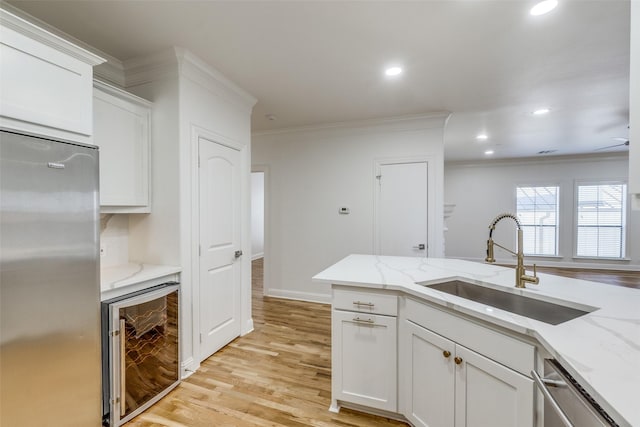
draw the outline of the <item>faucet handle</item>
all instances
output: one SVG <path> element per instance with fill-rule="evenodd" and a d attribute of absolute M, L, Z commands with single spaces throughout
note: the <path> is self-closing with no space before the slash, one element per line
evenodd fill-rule
<path fill-rule="evenodd" d="M 539 284 L 539 279 L 537 276 L 536 264 L 533 264 L 533 276 L 528 276 L 524 279 L 528 282 L 532 284 Z"/>

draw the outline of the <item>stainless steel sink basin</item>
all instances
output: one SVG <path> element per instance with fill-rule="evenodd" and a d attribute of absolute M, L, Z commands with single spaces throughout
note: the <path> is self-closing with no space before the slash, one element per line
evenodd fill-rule
<path fill-rule="evenodd" d="M 589 313 L 595 309 L 588 311 L 536 299 L 504 291 L 497 290 L 483 286 L 471 284 L 460 280 L 454 280 L 448 282 L 426 285 L 428 287 L 443 292 L 490 306 L 550 324 L 557 325 L 567 321 Z"/>

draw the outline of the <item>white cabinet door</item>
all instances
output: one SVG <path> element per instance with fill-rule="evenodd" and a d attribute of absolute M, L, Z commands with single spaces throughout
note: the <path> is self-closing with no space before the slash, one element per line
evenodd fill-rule
<path fill-rule="evenodd" d="M 93 66 L 105 61 L 100 58 L 0 8 L 0 127 L 23 132 L 87 143 L 92 132 L 91 97 Z"/>
<path fill-rule="evenodd" d="M 334 400 L 339 400 L 393 412 L 397 412 L 397 344 L 396 317 L 332 310 L 332 396 Z"/>
<path fill-rule="evenodd" d="M 457 362 L 455 392 L 456 396 L 455 427 L 534 427 L 534 385 L 532 380 L 506 367 L 457 344 L 456 351 Z"/>
<path fill-rule="evenodd" d="M 433 427 L 452 427 L 454 423 L 454 404 L 455 366 L 454 361 L 455 345 L 452 341 L 425 329 L 405 319 L 400 326 L 399 355 L 399 362 L 400 374 L 399 383 L 401 411 L 414 426 Z"/>
<path fill-rule="evenodd" d="M 100 147 L 100 197 L 101 213 L 125 212 L 150 212 L 149 194 L 150 108 L 150 103 L 104 83 L 94 82 L 94 134 L 93 143 Z"/>

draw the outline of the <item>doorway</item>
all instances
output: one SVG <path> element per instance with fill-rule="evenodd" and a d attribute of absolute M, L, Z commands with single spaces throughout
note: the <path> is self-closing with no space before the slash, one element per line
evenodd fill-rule
<path fill-rule="evenodd" d="M 374 242 L 376 255 L 410 256 L 427 257 L 429 253 L 428 226 L 428 179 L 429 173 L 427 160 L 413 159 L 411 160 L 388 160 L 376 162 L 375 219 Z"/>
<path fill-rule="evenodd" d="M 199 140 L 199 283 L 199 323 L 200 361 L 205 359 L 239 335 L 241 331 L 241 294 L 242 272 L 240 259 L 241 255 L 241 226 L 240 214 L 241 192 L 240 181 L 242 165 L 241 151 L 202 137 Z"/>
<path fill-rule="evenodd" d="M 252 250 L 251 255 L 252 290 L 253 300 L 260 298 L 264 295 L 264 270 L 265 248 L 265 170 L 254 170 L 251 174 L 251 246 Z"/>

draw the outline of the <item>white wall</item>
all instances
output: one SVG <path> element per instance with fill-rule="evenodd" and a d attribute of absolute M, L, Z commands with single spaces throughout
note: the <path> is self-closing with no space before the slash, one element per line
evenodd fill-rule
<path fill-rule="evenodd" d="M 130 215 L 129 225 L 130 259 L 155 264 L 177 265 L 181 267 L 181 354 L 183 373 L 195 371 L 199 366 L 200 354 L 199 327 L 198 222 L 198 136 L 203 135 L 214 141 L 239 147 L 242 159 L 241 182 L 241 248 L 248 253 L 251 244 L 250 233 L 250 113 L 255 100 L 189 52 L 176 48 L 147 57 L 125 61 L 127 90 L 154 102 L 152 121 L 152 194 L 151 215 Z M 240 259 L 242 280 L 241 287 L 241 334 L 246 333 L 253 329 L 251 314 L 250 257 Z"/>
<path fill-rule="evenodd" d="M 264 172 L 253 172 L 251 175 L 251 230 L 252 238 L 251 253 L 252 259 L 256 259 L 261 258 L 264 254 Z"/>
<path fill-rule="evenodd" d="M 118 214 L 100 214 L 100 264 L 101 268 L 106 268 L 129 263 L 129 220 L 128 215 Z"/>
<path fill-rule="evenodd" d="M 254 134 L 252 164 L 268 167 L 269 175 L 265 195 L 267 202 L 265 232 L 268 237 L 265 243 L 265 293 L 274 296 L 321 301 L 329 301 L 330 289 L 328 285 L 312 283 L 311 277 L 351 253 L 373 254 L 374 159 L 429 155 L 435 178 L 430 184 L 436 201 L 429 208 L 433 212 L 435 232 L 430 247 L 442 248 L 442 200 L 443 130 L 446 114 L 428 117 L 338 125 L 326 128 L 270 133 Z M 347 215 L 338 215 L 338 206 L 349 206 L 351 213 Z"/>
<path fill-rule="evenodd" d="M 627 179 L 628 159 L 626 155 L 603 155 L 566 158 L 551 158 L 527 160 L 497 161 L 488 161 L 472 163 L 445 163 L 445 202 L 457 204 L 453 213 L 447 220 L 448 231 L 445 235 L 447 257 L 484 261 L 489 222 L 498 214 L 504 212 L 515 212 L 515 188 L 519 185 L 560 185 L 560 201 L 559 258 L 539 257 L 526 257 L 528 265 L 533 261 L 540 265 L 599 267 L 618 269 L 640 268 L 640 212 L 630 210 L 628 217 L 627 251 L 628 261 L 578 260 L 573 258 L 575 181 L 594 180 Z M 515 236 L 515 226 L 503 222 L 497 228 L 494 236 L 496 241 L 508 247 L 514 246 Z M 514 259 L 497 247 L 495 253 L 497 260 L 512 263 Z"/>

